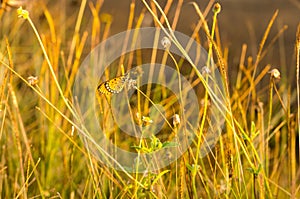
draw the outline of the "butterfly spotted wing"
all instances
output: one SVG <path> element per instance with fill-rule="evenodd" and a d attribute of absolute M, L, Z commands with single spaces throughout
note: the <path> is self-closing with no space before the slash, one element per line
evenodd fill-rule
<path fill-rule="evenodd" d="M 129 78 L 129 73 L 126 74 L 112 79 L 111 79 L 100 84 L 97 88 L 100 93 L 107 95 L 120 93 L 123 89 L 125 85 Z"/>

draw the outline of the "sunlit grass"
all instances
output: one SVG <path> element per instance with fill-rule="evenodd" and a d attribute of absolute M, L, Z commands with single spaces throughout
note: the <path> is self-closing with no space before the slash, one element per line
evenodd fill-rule
<path fill-rule="evenodd" d="M 195 2 L 190 4 L 199 18 L 190 37 L 202 44 L 208 52 L 207 67 L 211 67 L 210 60 L 214 59 L 224 81 L 224 92 L 222 96 L 217 95 L 217 89 L 207 84 L 207 79 L 189 56 L 189 46 L 182 46 L 174 34 L 179 19 L 183 1 L 174 2 L 169 0 L 163 8 L 158 1 L 142 1 L 145 9 L 136 14 L 134 1 L 130 4 L 127 29 L 140 28 L 146 12 L 151 14 L 155 26 L 162 30 L 185 57 L 178 57 L 170 53 L 167 46 L 163 52 L 155 48 L 148 51 L 138 50 L 122 55 L 116 62 L 117 67 L 106 71 L 103 78 L 107 80 L 125 73 L 134 67 L 148 62 L 174 66 L 180 83 L 181 66 L 188 67 L 189 74 L 183 75 L 190 81 L 198 95 L 198 103 L 202 102 L 199 113 L 200 121 L 190 148 L 175 162 L 154 172 L 139 173 L 139 161 L 145 161 L 148 165 L 156 163 L 138 159 L 132 164 L 135 173 L 130 172 L 115 161 L 113 157 L 105 152 L 105 147 L 93 142 L 93 138 L 83 123 L 85 115 L 81 112 L 71 90 L 77 73 L 86 53 L 108 38 L 113 16 L 101 13 L 101 6 L 106 2 L 99 0 L 94 2 L 82 0 L 76 18 L 65 27 L 75 31 L 63 39 L 56 29 L 62 25 L 46 7 L 43 8 L 46 26 L 42 26 L 33 20 L 38 18 L 22 8 L 13 10 L 8 1 L 1 2 L 12 9 L 9 13 L 2 8 L 0 12 L 0 63 L 1 68 L 0 105 L 0 152 L 0 190 L 2 198 L 32 198 L 36 197 L 49 198 L 224 198 L 300 198 L 299 139 L 300 141 L 299 79 L 300 30 L 296 35 L 296 64 L 292 70 L 297 71 L 297 90 L 280 78 L 280 68 L 275 69 L 271 65 L 261 66 L 261 60 L 285 30 L 285 25 L 274 36 L 270 33 L 277 16 L 278 10 L 270 18 L 255 57 L 247 56 L 247 45 L 243 45 L 236 79 L 231 78 L 228 68 L 226 50 L 222 48 L 219 38 L 222 30 L 218 29 L 218 13 L 223 10 L 211 0 L 203 12 Z M 171 139 L 188 139 L 188 134 L 178 138 L 177 133 L 180 123 L 190 113 L 182 111 L 176 101 L 184 101 L 185 88 L 180 88 L 180 98 L 175 100 L 170 90 L 158 85 L 148 85 L 140 88 L 137 77 L 135 99 L 124 99 L 124 103 L 131 107 L 131 121 L 122 121 L 137 124 L 143 134 L 141 139 L 123 135 L 112 115 L 111 97 L 99 94 L 95 100 L 99 115 L 99 123 L 107 137 L 116 145 L 139 154 L 150 153 L 164 148 L 177 146 Z M 210 141 L 205 139 L 210 123 L 209 116 L 210 103 L 219 104 L 225 124 L 221 136 L 216 145 L 207 156 L 201 157 L 203 145 Z M 147 136 L 142 129 L 154 129 L 152 122 L 161 117 L 166 124 L 158 135 Z M 32 58 L 25 63 L 19 63 L 23 58 L 16 53 L 22 51 L 22 42 L 31 43 L 30 54 Z M 94 156 L 92 150 L 97 150 L 116 167 L 109 167 Z M 173 4 L 176 9 L 172 20 L 167 17 Z M 212 24 L 208 23 L 206 19 L 209 12 L 213 13 Z M 84 147 L 87 142 L 93 143 L 96 148 L 88 149 Z M 27 74 L 33 66 L 37 67 L 35 74 Z M 152 43 L 159 45 L 159 34 Z M 122 48 L 133 45 L 126 41 Z M 149 79 L 158 74 L 150 73 Z M 90 24 L 85 24 L 87 20 L 91 20 Z M 155 113 L 151 115 L 151 106 Z M 263 82 L 264 77 L 270 80 Z"/>

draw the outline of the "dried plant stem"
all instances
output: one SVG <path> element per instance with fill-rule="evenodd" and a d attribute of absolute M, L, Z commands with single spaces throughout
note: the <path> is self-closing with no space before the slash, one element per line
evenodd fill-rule
<path fill-rule="evenodd" d="M 300 143 L 300 80 L 299 76 L 300 70 L 300 23 L 298 26 L 296 42 L 296 71 L 297 89 L 297 99 L 298 109 L 297 113 L 298 117 L 298 125 L 299 143 Z M 300 150 L 300 144 L 299 145 L 299 152 Z M 299 156 L 300 158 L 300 153 Z"/>
<path fill-rule="evenodd" d="M 82 20 L 83 18 L 84 11 L 86 6 L 87 0 L 82 0 L 81 3 L 80 7 L 79 12 L 76 23 L 71 45 L 69 55 L 67 62 L 67 67 L 68 71 L 71 71 L 72 62 L 75 50 L 77 39 L 78 41 L 79 35 L 78 37 L 80 29 Z"/>
<path fill-rule="evenodd" d="M 264 148 L 264 157 L 263 162 L 264 160 L 264 165 L 263 165 L 265 169 L 266 176 L 269 176 L 269 148 L 268 139 L 265 139 L 269 137 L 271 130 L 271 121 L 272 117 L 273 101 L 273 91 L 274 83 L 274 79 L 271 75 L 270 80 L 270 84 L 269 97 L 269 101 L 268 124 L 267 128 L 266 135 L 262 135 L 264 136 L 265 143 Z"/>
<path fill-rule="evenodd" d="M 255 78 L 256 72 L 258 65 L 261 60 L 261 57 L 265 43 L 275 20 L 278 14 L 278 10 L 276 10 L 269 23 L 266 30 L 260 43 L 259 48 L 254 65 L 254 70 L 252 76 L 252 80 L 249 82 L 251 83 L 249 92 L 248 97 L 247 103 L 247 107 L 249 106 L 251 93 L 255 86 L 253 84 Z"/>
<path fill-rule="evenodd" d="M 300 84 L 299 86 L 300 82 L 298 81 L 300 81 L 299 77 L 300 69 L 299 70 L 300 66 L 300 23 L 298 26 L 296 37 L 296 68 L 297 92 L 297 102 L 298 110 L 297 108 L 298 128 L 298 132 L 299 146 L 298 150 L 300 151 Z M 296 162 L 294 162 L 292 169 L 294 175 L 293 175 L 292 180 L 295 184 L 296 182 L 296 175 L 295 166 Z M 294 190 L 292 190 L 292 195 L 293 193 L 295 198 L 296 191 Z M 299 160 L 300 158 L 300 152 L 299 154 Z M 293 139 L 292 141 L 294 141 Z"/>

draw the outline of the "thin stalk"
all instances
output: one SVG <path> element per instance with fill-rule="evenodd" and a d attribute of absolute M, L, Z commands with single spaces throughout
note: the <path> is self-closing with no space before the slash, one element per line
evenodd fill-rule
<path fill-rule="evenodd" d="M 0 60 L 0 63 L 10 70 L 13 73 L 24 82 L 36 93 L 48 104 L 49 104 L 51 108 L 52 108 L 58 113 L 73 126 L 74 126 L 74 128 L 78 130 L 80 134 L 81 134 L 93 144 L 94 144 L 97 149 L 107 158 L 111 159 L 130 179 L 135 181 L 135 179 L 114 159 L 104 150 L 89 136 L 89 134 L 84 127 L 85 126 L 81 127 L 78 125 L 63 113 L 53 104 L 36 88 L 30 84 L 19 74 L 4 62 Z M 145 188 L 139 181 L 138 183 L 141 187 Z M 32 161 L 34 160 L 31 157 Z M 28 146 L 29 148 L 31 147 L 29 146 Z"/>
<path fill-rule="evenodd" d="M 300 151 L 300 81 L 299 75 L 300 71 L 300 23 L 298 26 L 296 42 L 296 73 L 297 95 L 297 102 L 298 110 L 297 108 L 298 128 L 299 150 Z M 300 158 L 300 153 L 299 154 L 299 160 Z"/>
<path fill-rule="evenodd" d="M 34 24 L 29 16 L 29 15 L 28 11 L 24 10 L 21 8 L 19 8 L 18 11 L 19 16 L 21 16 L 28 21 L 32 28 L 37 39 L 38 39 L 38 43 L 39 43 L 46 60 L 47 63 L 49 67 L 49 69 L 54 80 L 56 86 L 65 104 L 74 117 L 78 120 L 78 118 L 77 116 L 70 105 L 69 104 L 67 100 L 64 96 L 64 94 L 60 86 L 56 76 L 49 58 L 43 43 L 39 34 Z"/>
<path fill-rule="evenodd" d="M 249 106 L 251 94 L 252 91 L 255 87 L 251 82 L 254 82 L 255 77 L 256 73 L 257 67 L 261 59 L 261 57 L 265 43 L 270 32 L 272 26 L 278 14 L 278 10 L 276 10 L 271 19 L 264 34 L 259 46 L 259 48 L 256 59 L 254 65 L 254 70 L 252 76 L 252 81 L 249 82 L 251 83 L 250 87 L 249 94 L 248 94 L 247 107 Z"/>
<path fill-rule="evenodd" d="M 87 1 L 88 0 L 82 0 L 81 3 L 77 19 L 74 32 L 70 49 L 69 58 L 68 56 L 67 65 L 68 71 L 72 70 L 71 69 L 71 63 L 73 59 L 75 49 L 81 25 L 81 24 Z"/>
<path fill-rule="evenodd" d="M 265 154 L 264 161 L 265 165 L 264 163 L 265 172 L 266 176 L 269 176 L 269 168 L 268 170 L 269 164 L 269 150 L 268 139 L 265 139 L 269 137 L 271 130 L 272 111 L 273 105 L 273 91 L 274 83 L 272 75 L 271 74 L 270 81 L 269 99 L 269 104 L 268 121 L 268 125 L 266 135 L 262 135 L 264 136 L 265 144 L 264 142 L 265 145 L 263 146 L 265 150 L 264 153 Z"/>

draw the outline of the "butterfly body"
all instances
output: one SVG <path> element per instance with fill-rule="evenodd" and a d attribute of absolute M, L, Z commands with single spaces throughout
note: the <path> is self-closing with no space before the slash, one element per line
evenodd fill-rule
<path fill-rule="evenodd" d="M 98 91 L 103 94 L 107 95 L 111 94 L 115 94 L 120 93 L 123 89 L 125 85 L 129 78 L 129 73 L 126 74 L 112 79 L 111 79 L 100 84 L 97 88 Z"/>

